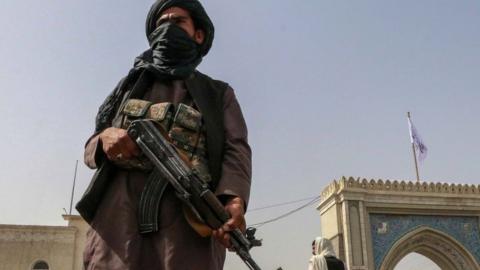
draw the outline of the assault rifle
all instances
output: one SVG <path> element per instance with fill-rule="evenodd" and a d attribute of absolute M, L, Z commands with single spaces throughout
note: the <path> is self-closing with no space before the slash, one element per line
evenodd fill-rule
<path fill-rule="evenodd" d="M 231 217 L 222 204 L 209 188 L 207 184 L 198 177 L 195 170 L 192 170 L 187 159 L 179 154 L 169 141 L 163 129 L 151 120 L 137 120 L 132 122 L 128 130 L 128 134 L 137 144 L 147 158 L 151 161 L 158 173 L 172 185 L 176 192 L 177 197 L 184 203 L 187 218 L 194 229 L 200 234 L 204 236 L 208 235 L 208 230 L 218 229 Z M 249 253 L 250 248 L 261 245 L 260 241 L 254 238 L 253 234 L 256 231 L 252 228 L 247 231 L 247 237 L 238 229 L 229 232 L 231 244 L 233 249 L 236 253 L 245 263 L 251 270 L 261 270 Z M 201 226 L 198 224 L 203 224 L 209 227 Z"/>

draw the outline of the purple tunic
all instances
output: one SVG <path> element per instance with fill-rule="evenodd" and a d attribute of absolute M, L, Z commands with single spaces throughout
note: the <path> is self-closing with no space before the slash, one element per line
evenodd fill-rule
<path fill-rule="evenodd" d="M 211 237 L 203 238 L 196 233 L 189 225 L 182 214 L 182 204 L 175 196 L 171 186 L 167 188 L 161 203 L 159 221 L 159 232 L 143 235 L 139 234 L 136 215 L 139 201 L 148 174 L 137 170 L 125 170 L 120 168 L 114 174 L 114 178 L 103 198 L 87 234 L 87 242 L 84 254 L 84 265 L 87 270 L 99 269 L 118 270 L 142 270 L 146 269 L 151 270 L 212 270 L 223 269 L 225 257 L 225 248 Z M 248 204 L 251 176 L 251 152 L 247 140 L 247 130 L 240 107 L 232 89 L 228 87 L 223 98 L 225 137 L 224 154 L 222 166 L 222 176 L 215 191 L 216 195 L 228 195 L 239 196 Z M 156 82 L 143 98 L 155 103 L 162 102 L 178 103 L 188 99 L 188 93 L 182 80 L 168 83 Z M 96 168 L 95 155 L 104 155 L 97 135 L 89 139 L 85 151 L 85 163 L 92 169 Z"/>

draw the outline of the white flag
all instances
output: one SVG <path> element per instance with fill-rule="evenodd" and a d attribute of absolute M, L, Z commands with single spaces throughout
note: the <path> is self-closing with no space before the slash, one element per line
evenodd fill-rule
<path fill-rule="evenodd" d="M 410 118 L 408 118 L 408 122 L 410 135 L 411 142 L 413 143 L 415 148 L 418 160 L 421 162 L 426 158 L 427 152 L 428 150 L 426 146 L 423 142 L 417 130 L 413 124 Z"/>

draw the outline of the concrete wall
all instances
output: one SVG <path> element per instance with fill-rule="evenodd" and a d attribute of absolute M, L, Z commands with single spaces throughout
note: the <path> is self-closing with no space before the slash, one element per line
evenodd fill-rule
<path fill-rule="evenodd" d="M 85 236 L 88 226 L 79 216 L 63 216 L 69 222 L 69 226 L 35 226 L 13 225 L 0 225 L 0 270 L 30 270 L 36 262 L 41 260 L 47 262 L 50 270 L 82 270 L 82 254 L 85 243 Z"/>

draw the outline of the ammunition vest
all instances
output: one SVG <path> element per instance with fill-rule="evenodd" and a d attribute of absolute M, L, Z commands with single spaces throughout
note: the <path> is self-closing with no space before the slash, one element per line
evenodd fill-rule
<path fill-rule="evenodd" d="M 126 130 L 132 122 L 141 119 L 149 119 L 158 124 L 160 128 L 167 132 L 171 142 L 181 154 L 189 158 L 193 169 L 194 169 L 199 177 L 207 183 L 211 182 L 211 177 L 208 166 L 208 157 L 206 147 L 206 134 L 201 112 L 192 107 L 182 103 L 175 105 L 169 102 L 155 103 L 138 99 L 128 99 L 121 113 L 122 121 L 121 127 Z M 148 171 L 152 169 L 152 165 L 146 157 L 142 156 L 137 158 L 128 160 L 120 160 L 114 161 L 115 165 L 122 168 L 129 169 L 136 169 Z"/>
<path fill-rule="evenodd" d="M 221 177 L 224 146 L 223 101 L 223 97 L 228 85 L 224 82 L 210 78 L 206 75 L 196 71 L 193 77 L 185 80 L 186 87 L 190 95 L 201 113 L 206 131 L 206 135 L 209 171 L 213 181 L 208 185 L 214 191 Z M 95 173 L 90 183 L 82 197 L 75 207 L 83 218 L 90 223 L 93 219 L 97 209 L 110 183 L 115 167 L 109 160 L 103 158 L 98 162 L 99 167 Z M 145 70 L 140 73 L 132 73 L 119 84 L 115 90 L 120 92 L 125 91 L 124 100 L 135 98 L 141 98 L 143 94 L 135 95 L 131 93 L 136 89 L 140 89 L 139 93 L 151 85 L 155 78 L 151 73 Z M 132 90 L 125 90 L 131 88 Z"/>

